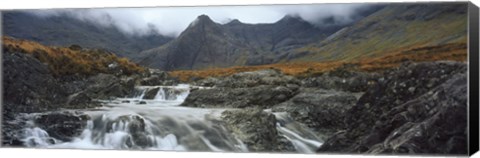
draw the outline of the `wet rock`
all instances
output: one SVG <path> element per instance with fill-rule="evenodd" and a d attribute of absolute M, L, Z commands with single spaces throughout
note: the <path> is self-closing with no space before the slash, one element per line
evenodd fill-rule
<path fill-rule="evenodd" d="M 140 81 L 140 85 L 152 86 L 156 85 L 160 85 L 162 83 L 160 78 L 158 77 L 160 76 L 156 76 L 157 75 L 153 76 L 150 77 L 146 78 L 145 78 Z"/>
<path fill-rule="evenodd" d="M 130 90 L 133 88 L 135 88 L 137 80 L 138 80 L 138 76 L 131 76 L 129 77 L 125 77 L 121 78 L 121 84 L 125 87 Z"/>
<path fill-rule="evenodd" d="M 415 153 L 436 154 L 440 153 L 445 154 L 467 154 L 468 150 L 467 125 L 467 76 L 463 74 L 454 77 L 431 91 L 433 93 L 428 93 L 399 106 L 382 116 L 383 119 L 390 118 L 390 120 L 378 122 L 373 128 L 376 129 L 372 134 L 367 135 L 361 145 L 368 145 L 374 143 L 367 141 L 372 138 L 374 133 L 381 133 L 377 136 L 387 135 L 383 141 L 369 148 L 368 153 L 376 154 L 383 153 Z"/>
<path fill-rule="evenodd" d="M 432 62 L 430 63 L 413 63 L 410 65 L 404 65 L 392 71 L 386 72 L 376 85 L 365 93 L 359 100 L 356 106 L 355 106 L 350 110 L 346 121 L 351 128 L 356 128 L 362 132 L 368 132 L 369 127 L 373 126 L 380 115 L 385 114 L 396 106 L 403 104 L 424 94 L 435 87 L 439 85 L 460 72 L 466 72 L 466 64 L 454 62 Z M 363 128 L 358 128 L 361 124 L 365 124 Z M 415 87 L 415 91 L 411 91 L 411 87 Z"/>
<path fill-rule="evenodd" d="M 336 132 L 337 130 L 346 128 L 343 121 L 346 113 L 356 103 L 357 99 L 352 93 L 332 90 L 327 90 L 308 88 L 300 89 L 300 92 L 289 100 L 274 106 L 271 111 L 278 112 L 286 112 L 297 121 L 302 123 L 324 134 Z"/>
<path fill-rule="evenodd" d="M 171 100 L 175 100 L 180 97 L 184 97 L 181 95 L 184 95 L 190 92 L 191 91 L 187 88 L 183 89 L 167 87 L 163 87 L 160 89 L 163 93 L 157 97 L 160 97 L 160 99 Z"/>
<path fill-rule="evenodd" d="M 147 104 L 146 101 L 141 101 L 137 104 Z"/>
<path fill-rule="evenodd" d="M 466 154 L 466 127 L 467 85 L 465 72 L 467 72 L 466 64 L 455 62 L 430 62 L 428 63 L 414 63 L 407 65 L 403 65 L 395 70 L 386 72 L 376 85 L 365 93 L 360 99 L 355 106 L 348 111 L 345 118 L 346 130 L 342 135 L 329 138 L 324 145 L 320 147 L 319 152 L 332 152 L 377 153 L 415 153 L 438 154 Z"/>
<path fill-rule="evenodd" d="M 333 134 L 329 137 L 328 138 L 317 151 L 318 152 L 331 152 L 346 153 L 350 152 L 347 150 L 355 143 L 354 140 L 348 138 L 346 130 L 341 130 Z"/>
<path fill-rule="evenodd" d="M 2 108 L 2 115 L 1 134 L 2 146 L 8 146 L 19 147 L 23 146 L 23 142 L 20 139 L 20 138 L 19 134 L 22 129 L 22 125 L 20 125 L 15 121 L 15 117 L 16 113 L 12 112 L 12 108 L 14 108 L 18 106 L 19 105 L 13 105 L 10 103 L 3 103 Z"/>
<path fill-rule="evenodd" d="M 261 70 L 249 72 L 243 72 L 239 73 L 223 78 L 208 78 L 197 82 L 196 85 L 203 86 L 229 87 L 230 88 L 240 88 L 253 87 L 261 85 L 268 85 L 285 86 L 288 84 L 299 84 L 299 81 L 295 77 L 289 76 L 282 74 L 279 70 L 271 69 L 267 69 L 265 70 Z"/>
<path fill-rule="evenodd" d="M 89 116 L 84 114 L 67 112 L 53 112 L 55 113 L 50 113 L 39 115 L 35 120 L 35 124 L 46 131 L 52 137 L 64 141 L 70 141 L 74 137 L 76 137 L 80 135 L 86 126 Z"/>
<path fill-rule="evenodd" d="M 153 145 L 151 140 L 147 138 L 146 125 L 145 121 L 142 117 L 135 115 L 130 115 L 126 116 L 121 116 L 118 118 L 114 120 L 107 123 L 107 132 L 111 132 L 120 131 L 128 132 L 131 136 L 130 138 L 133 143 L 134 144 L 129 144 L 131 148 L 132 147 L 139 147 L 143 148 L 148 147 Z"/>
<path fill-rule="evenodd" d="M 105 74 L 98 74 L 87 79 L 87 87 L 85 91 L 86 94 L 92 98 L 99 99 L 108 99 L 114 97 L 122 97 L 126 96 L 134 91 L 134 82 L 130 79 L 121 79 L 113 75 Z"/>
<path fill-rule="evenodd" d="M 101 104 L 93 100 L 93 99 L 83 92 L 79 92 L 69 96 L 67 101 L 66 106 L 70 107 L 71 108 L 78 108 L 76 109 L 85 108 L 89 108 L 101 106 Z"/>
<path fill-rule="evenodd" d="M 304 87 L 328 89 L 353 92 L 363 92 L 370 88 L 377 81 L 378 75 L 374 73 L 357 72 L 352 70 L 348 70 L 341 68 L 339 68 L 332 71 L 328 72 L 316 77 L 309 77 L 301 80 L 301 85 Z"/>
<path fill-rule="evenodd" d="M 294 151 L 293 146 L 287 141 L 282 140 L 278 134 L 276 127 L 276 120 L 274 115 L 267 113 L 260 109 L 249 108 L 242 110 L 231 110 L 223 112 L 221 117 L 226 125 L 227 129 L 233 133 L 239 139 L 246 144 L 249 150 L 254 152 L 283 151 Z"/>
<path fill-rule="evenodd" d="M 154 88 L 146 90 L 145 95 L 144 94 L 143 99 L 154 99 L 160 89 L 161 88 L 156 87 L 158 88 Z"/>
<path fill-rule="evenodd" d="M 241 108 L 259 106 L 257 107 L 267 108 L 287 100 L 292 97 L 296 94 L 295 88 L 288 88 L 284 86 L 277 86 L 263 85 L 261 86 L 252 87 L 246 88 L 225 88 L 227 87 L 208 89 L 199 89 L 191 92 L 184 102 L 180 106 L 199 107 L 222 107 Z"/>
<path fill-rule="evenodd" d="M 143 78 L 139 80 L 139 84 L 145 86 L 149 86 L 168 85 L 174 85 L 178 84 L 178 80 L 170 76 L 169 75 L 167 72 L 156 69 L 149 69 L 148 74 L 148 75 Z"/>
<path fill-rule="evenodd" d="M 212 87 L 216 85 L 218 85 L 222 82 L 219 78 L 209 77 L 208 78 L 201 80 L 200 80 L 195 83 L 194 84 L 198 86 L 208 87 Z"/>
<path fill-rule="evenodd" d="M 6 105 L 22 105 L 17 107 L 11 107 L 13 112 L 28 112 L 43 111 L 51 109 L 55 109 L 65 103 L 68 95 L 65 90 L 52 75 L 47 66 L 31 56 L 27 54 L 6 51 L 3 55 L 3 70 L 3 102 L 12 103 Z"/>

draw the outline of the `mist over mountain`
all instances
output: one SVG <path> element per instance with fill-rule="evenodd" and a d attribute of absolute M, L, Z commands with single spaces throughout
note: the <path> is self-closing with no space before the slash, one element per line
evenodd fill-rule
<path fill-rule="evenodd" d="M 300 17 L 313 24 L 319 26 L 325 26 L 323 19 L 332 18 L 334 19 L 335 24 L 351 24 L 363 16 L 365 11 L 371 10 L 383 6 L 380 4 L 317 4 L 303 5 L 267 5 L 245 6 L 219 6 L 197 7 L 167 7 L 145 8 L 103 8 L 81 9 L 58 9 L 36 10 L 26 10 L 25 12 L 41 17 L 57 17 L 59 16 L 72 18 L 99 26 L 106 27 L 104 26 L 114 27 L 126 34 L 145 35 L 151 34 L 152 30 L 166 36 L 176 37 L 187 28 L 190 23 L 198 16 L 204 14 L 209 16 L 213 21 L 223 24 L 232 19 L 238 19 L 245 23 L 253 24 L 274 23 L 286 15 L 290 15 Z"/>
<path fill-rule="evenodd" d="M 313 24 L 299 16 L 287 15 L 274 23 L 268 24 L 248 24 L 235 19 L 225 24 L 216 23 L 207 16 L 200 16 L 176 39 L 163 46 L 140 53 L 140 57 L 134 60 L 146 66 L 168 70 L 191 69 L 202 69 L 216 67 L 222 67 L 273 64 L 272 63 L 299 61 L 322 61 L 353 60 L 367 57 L 379 57 L 403 49 L 422 46 L 431 46 L 456 42 L 465 43 L 466 24 L 465 5 L 461 3 L 433 3 L 431 4 L 392 4 L 387 6 L 379 5 L 363 12 L 355 22 L 347 25 L 337 21 L 334 17 L 322 19 L 323 25 Z"/>
<path fill-rule="evenodd" d="M 422 46 L 433 46 L 451 43 L 467 43 L 467 17 L 466 13 L 467 7 L 464 3 L 430 3 L 428 4 L 391 4 L 352 25 L 345 28 L 332 35 L 325 40 L 317 42 L 294 51 L 294 53 L 301 53 L 308 54 L 297 60 L 310 61 L 354 60 L 361 58 L 368 58 L 393 53 L 399 50 Z"/>
<path fill-rule="evenodd" d="M 56 46 L 69 46 L 73 44 L 88 48 L 97 48 L 109 50 L 121 56 L 130 57 L 143 50 L 153 48 L 168 42 L 172 39 L 172 37 L 164 36 L 157 33 L 152 29 L 149 34 L 140 36 L 132 34 L 127 34 L 123 32 L 115 27 L 108 25 L 100 25 L 91 23 L 67 16 L 38 16 L 22 11 L 2 11 L 3 20 L 2 29 L 4 35 L 10 36 L 15 38 L 31 40 L 47 45 Z"/>
<path fill-rule="evenodd" d="M 194 20 L 184 32 L 179 37 L 165 45 L 157 48 L 145 51 L 140 53 L 140 57 L 134 60 L 144 65 L 151 67 L 168 70 L 181 69 L 202 69 L 212 67 L 225 67 L 243 65 L 258 65 L 274 63 L 288 57 L 287 51 L 300 47 L 311 42 L 320 40 L 340 29 L 342 27 L 334 26 L 322 30 L 301 18 L 288 15 L 276 22 L 271 24 L 247 24 L 243 23 L 238 20 L 234 20 L 226 24 L 222 24 L 216 23 L 206 15 L 201 15 Z"/>
<path fill-rule="evenodd" d="M 468 30 L 475 26 L 469 25 L 468 16 L 477 11 L 471 2 L 437 3 L 342 4 L 197 7 L 77 9 L 2 11 L 2 77 L 3 85 L 1 145 L 8 147 L 186 151 L 233 152 L 256 152 L 370 154 L 444 154 L 450 156 L 467 155 L 471 138 L 468 131 L 469 91 L 468 84 L 469 52 Z"/>
<path fill-rule="evenodd" d="M 139 8 L 128 10 L 123 8 L 91 9 L 8 11 L 3 13 L 3 26 L 4 34 L 16 38 L 32 40 L 46 45 L 67 46 L 74 44 L 90 48 L 103 48 L 114 52 L 118 55 L 127 57 L 145 66 L 167 70 L 194 69 L 267 64 L 296 61 L 323 61 L 356 59 L 360 57 L 373 57 L 380 56 L 395 50 L 418 46 L 460 42 L 465 39 L 466 23 L 463 3 L 432 3 L 430 4 L 400 4 L 296 5 L 258 6 L 192 7 L 166 8 Z M 189 19 L 193 14 L 197 14 L 195 18 Z M 255 11 L 260 11 L 255 14 L 250 14 Z"/>

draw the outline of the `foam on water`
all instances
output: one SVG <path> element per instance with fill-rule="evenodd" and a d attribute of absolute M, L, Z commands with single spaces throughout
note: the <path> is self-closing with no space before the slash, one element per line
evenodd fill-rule
<path fill-rule="evenodd" d="M 248 152 L 248 147 L 224 127 L 218 124 L 222 112 L 228 109 L 213 109 L 182 107 L 178 106 L 183 102 L 188 95 L 192 86 L 186 85 L 178 85 L 176 86 L 145 86 L 137 87 L 137 91 L 135 95 L 129 98 L 120 98 L 113 100 L 104 100 L 102 101 L 105 106 L 95 109 L 89 109 L 81 111 L 90 116 L 86 126 L 79 136 L 75 137 L 68 141 L 61 141 L 50 136 L 45 130 L 35 126 L 33 119 L 35 114 L 29 114 L 27 123 L 28 125 L 23 131 L 22 140 L 27 147 L 53 148 L 107 149 L 131 149 L 188 151 L 192 150 L 199 151 L 231 151 Z M 277 126 L 280 135 L 291 141 L 298 152 L 307 153 L 313 153 L 322 143 L 307 129 L 297 130 L 296 127 L 291 125 L 296 123 L 284 113 L 274 113 L 278 121 Z M 147 90 L 153 88 L 160 88 L 154 99 L 149 100 L 143 98 Z M 140 104 L 140 102 L 145 102 L 145 104 Z"/>

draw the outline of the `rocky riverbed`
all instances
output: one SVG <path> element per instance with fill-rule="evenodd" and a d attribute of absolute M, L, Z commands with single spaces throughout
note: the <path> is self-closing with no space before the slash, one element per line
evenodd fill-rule
<path fill-rule="evenodd" d="M 271 110 L 275 112 L 286 112 L 291 117 L 316 132 L 318 137 L 325 139 L 325 143 L 316 151 L 320 153 L 360 153 L 383 154 L 391 153 L 402 154 L 467 154 L 467 132 L 466 128 L 467 112 L 467 64 L 463 63 L 446 61 L 413 63 L 406 63 L 399 67 L 385 72 L 377 73 L 365 73 L 339 69 L 317 76 L 300 79 L 284 75 L 274 70 L 266 70 L 241 73 L 225 78 L 210 78 L 196 82 L 197 85 L 212 86 L 212 89 L 193 91 L 181 106 L 200 107 L 223 107 L 246 108 L 254 107 Z"/>
<path fill-rule="evenodd" d="M 46 66 L 31 56 L 20 53 L 5 53 L 4 58 L 4 101 L 2 114 L 2 145 L 7 146 L 74 148 L 130 149 L 209 151 L 298 152 L 355 153 L 384 154 L 388 153 L 443 154 L 467 154 L 467 64 L 463 63 L 446 61 L 404 64 L 397 68 L 383 72 L 370 73 L 344 68 L 339 68 L 326 73 L 300 78 L 286 75 L 274 69 L 238 73 L 227 77 L 203 79 L 181 85 L 165 72 L 151 71 L 147 74 L 124 76 L 108 74 L 99 74 L 84 78 L 72 77 L 54 77 Z"/>

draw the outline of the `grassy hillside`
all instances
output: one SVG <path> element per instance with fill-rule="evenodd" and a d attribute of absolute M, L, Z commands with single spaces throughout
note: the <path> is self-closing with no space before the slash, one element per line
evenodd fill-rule
<path fill-rule="evenodd" d="M 296 53 L 308 52 L 309 54 L 296 60 L 297 61 L 329 61 L 340 60 L 351 61 L 358 60 L 362 58 L 369 58 L 382 56 L 388 53 L 395 52 L 421 46 L 432 46 L 451 43 L 466 43 L 467 37 L 467 24 L 466 3 L 432 3 L 430 4 L 395 4 L 389 5 L 381 10 L 361 20 L 355 24 L 338 32 L 320 43 L 309 45 L 294 51 Z"/>
<path fill-rule="evenodd" d="M 145 69 L 130 61 L 126 58 L 117 57 L 115 54 L 96 49 L 83 49 L 79 46 L 63 47 L 49 47 L 32 41 L 16 39 L 9 37 L 3 35 L 2 41 L 4 52 L 21 53 L 26 53 L 31 55 L 40 61 L 48 65 L 50 69 L 54 74 L 55 76 L 72 75 L 88 76 L 100 73 L 106 73 L 120 75 L 129 75 L 137 73 L 141 73 L 145 71 Z"/>
<path fill-rule="evenodd" d="M 243 66 L 227 68 L 217 68 L 193 71 L 194 70 L 171 71 L 170 75 L 178 78 L 182 81 L 187 81 L 195 79 L 200 79 L 210 77 L 217 77 L 228 76 L 240 72 L 252 71 L 264 69 L 277 69 L 286 74 L 300 77 L 313 76 L 342 67 L 347 67 L 354 70 L 369 72 L 378 72 L 397 67 L 405 62 L 414 62 L 437 61 L 446 60 L 466 62 L 468 58 L 467 55 L 467 47 L 466 43 L 453 43 L 447 44 L 424 47 L 421 46 L 394 52 L 390 52 L 383 56 L 372 58 L 366 58 L 362 60 L 354 61 L 343 61 L 321 62 L 294 62 L 255 66 Z"/>

